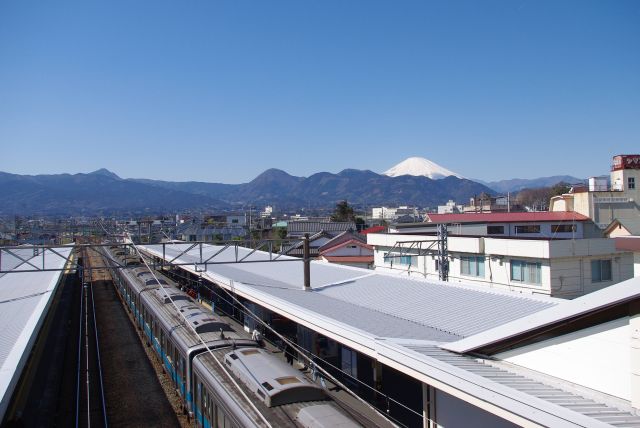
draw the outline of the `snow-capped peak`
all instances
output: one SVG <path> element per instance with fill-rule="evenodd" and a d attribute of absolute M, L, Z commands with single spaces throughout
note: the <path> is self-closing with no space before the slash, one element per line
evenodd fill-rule
<path fill-rule="evenodd" d="M 464 177 L 441 166 L 427 159 L 419 157 L 410 157 L 384 172 L 383 174 L 391 177 L 395 177 L 404 175 L 419 176 L 424 176 L 433 179 L 441 179 L 450 176 L 455 176 L 459 178 L 464 178 Z"/>

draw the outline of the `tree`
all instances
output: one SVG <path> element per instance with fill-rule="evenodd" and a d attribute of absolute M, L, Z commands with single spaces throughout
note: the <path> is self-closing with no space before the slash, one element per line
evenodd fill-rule
<path fill-rule="evenodd" d="M 353 207 L 350 206 L 346 200 L 344 200 L 336 204 L 335 212 L 331 216 L 331 221 L 355 221 L 355 217 Z"/>
<path fill-rule="evenodd" d="M 282 227 L 276 227 L 275 229 L 274 227 L 275 234 L 278 239 L 283 239 L 286 237 L 287 233 L 287 229 Z"/>
<path fill-rule="evenodd" d="M 526 206 L 535 211 L 543 211 L 548 209 L 550 203 L 550 199 L 554 196 L 560 195 L 569 191 L 570 187 L 568 184 L 560 182 L 550 187 L 527 189 L 520 190 L 516 198 L 519 204 Z"/>

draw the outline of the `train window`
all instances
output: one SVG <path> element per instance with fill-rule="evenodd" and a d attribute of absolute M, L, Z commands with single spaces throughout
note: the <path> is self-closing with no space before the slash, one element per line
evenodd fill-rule
<path fill-rule="evenodd" d="M 270 391 L 274 389 L 272 385 L 267 382 L 263 382 L 262 385 L 263 386 L 268 390 L 266 391 Z"/>
<path fill-rule="evenodd" d="M 256 391 L 259 396 L 263 399 L 265 399 L 266 398 L 264 393 L 260 390 L 258 390 Z"/>

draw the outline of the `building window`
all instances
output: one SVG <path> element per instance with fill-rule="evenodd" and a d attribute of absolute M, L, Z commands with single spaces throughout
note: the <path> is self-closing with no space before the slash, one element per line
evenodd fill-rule
<path fill-rule="evenodd" d="M 635 189 L 635 177 L 628 177 L 628 189 Z"/>
<path fill-rule="evenodd" d="M 591 263 L 592 283 L 608 281 L 612 281 L 612 265 L 610 259 L 604 259 L 600 260 L 592 260 Z"/>
<path fill-rule="evenodd" d="M 404 255 L 399 257 L 399 264 L 407 266 L 414 265 L 417 258 L 417 256 Z"/>
<path fill-rule="evenodd" d="M 540 233 L 540 225 L 516 225 L 515 228 L 515 233 L 518 234 L 525 234 Z"/>
<path fill-rule="evenodd" d="M 487 234 L 492 235 L 500 234 L 504 234 L 504 226 L 487 226 Z"/>
<path fill-rule="evenodd" d="M 484 257 L 478 256 L 461 256 L 461 267 L 460 269 L 461 275 L 480 277 L 484 277 Z"/>
<path fill-rule="evenodd" d="M 394 264 L 409 266 L 416 265 L 417 261 L 417 256 L 413 255 L 400 255 L 388 253 L 384 253 L 383 257 L 384 259 L 384 263 L 393 265 Z"/>
<path fill-rule="evenodd" d="M 577 229 L 575 224 L 560 224 L 556 225 L 552 225 L 551 228 L 551 232 L 554 233 L 569 233 L 576 232 L 576 228 Z"/>
<path fill-rule="evenodd" d="M 511 280 L 517 282 L 529 283 L 534 284 L 541 284 L 541 263 L 529 262 L 518 260 L 512 259 L 510 263 L 511 267 Z"/>

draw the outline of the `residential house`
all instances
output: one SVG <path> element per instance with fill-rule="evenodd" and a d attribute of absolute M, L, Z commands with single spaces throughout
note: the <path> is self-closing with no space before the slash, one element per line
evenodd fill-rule
<path fill-rule="evenodd" d="M 373 247 L 367 244 L 365 236 L 353 231 L 345 231 L 330 240 L 318 249 L 319 260 L 344 265 L 368 269 L 373 268 L 373 263 L 374 259 L 373 252 Z"/>

